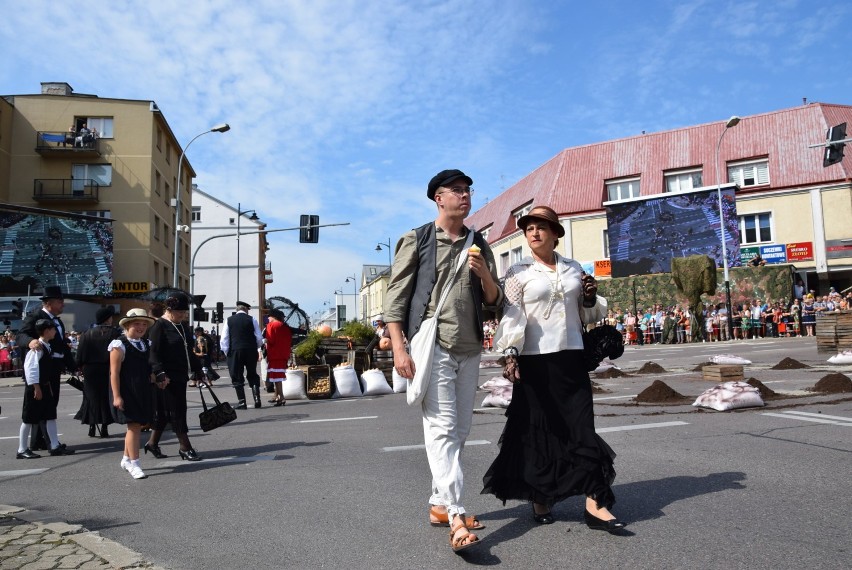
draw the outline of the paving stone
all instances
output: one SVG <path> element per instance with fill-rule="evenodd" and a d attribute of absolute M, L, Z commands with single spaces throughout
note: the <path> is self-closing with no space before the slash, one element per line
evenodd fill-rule
<path fill-rule="evenodd" d="M 81 570 L 109 570 L 113 568 L 113 566 L 105 562 L 101 562 L 94 560 L 92 560 L 78 567 Z"/>
<path fill-rule="evenodd" d="M 58 563 L 58 559 L 56 557 L 48 556 L 40 556 L 36 561 L 32 562 L 21 567 L 21 570 L 53 570 Z"/>
<path fill-rule="evenodd" d="M 71 534 L 79 532 L 84 528 L 80 525 L 74 525 L 61 522 L 52 522 L 54 523 L 45 524 L 43 527 L 57 534 L 63 535 L 67 534 Z"/>

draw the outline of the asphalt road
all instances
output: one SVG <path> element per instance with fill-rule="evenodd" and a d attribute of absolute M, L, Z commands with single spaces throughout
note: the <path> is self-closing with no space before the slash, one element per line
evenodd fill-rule
<path fill-rule="evenodd" d="M 587 568 L 845 568 L 849 567 L 850 458 L 852 443 L 852 393 L 818 397 L 802 391 L 829 371 L 811 339 L 777 339 L 733 343 L 629 348 L 618 363 L 629 372 L 652 360 L 667 369 L 667 374 L 598 380 L 610 393 L 596 396 L 597 429 L 617 453 L 614 513 L 629 523 L 629 536 L 613 536 L 584 527 L 580 497 L 557 504 L 555 525 L 535 526 L 527 504 L 512 501 L 505 506 L 491 496 L 479 495 L 482 475 L 495 456 L 504 421 L 502 410 L 478 410 L 464 458 L 467 508 L 484 522 L 483 545 L 462 558 L 449 551 L 447 530 L 427 525 L 429 482 L 419 413 L 406 405 L 404 394 L 342 400 L 293 401 L 282 407 L 240 411 L 237 422 L 207 434 L 192 430 L 192 443 L 206 459 L 199 463 L 180 462 L 173 436 L 162 442 L 169 459 L 141 458 L 149 479 L 136 482 L 119 468 L 123 438 L 88 439 L 85 428 L 70 419 L 81 401 L 78 391 L 64 387 L 60 408 L 61 440 L 79 451 L 74 456 L 15 461 L 21 390 L 19 386 L 0 388 L 0 502 L 40 510 L 86 527 L 139 552 L 159 566 L 186 570 L 219 567 L 282 568 L 392 568 L 485 566 Z M 690 369 L 714 353 L 739 354 L 755 361 L 746 371 L 774 389 L 801 395 L 760 408 L 722 413 L 697 410 L 688 405 L 653 406 L 632 404 L 631 396 L 659 378 L 685 395 L 694 396 L 711 385 Z M 787 356 L 819 368 L 775 372 L 769 368 Z M 197 427 L 198 393 L 191 392 L 190 424 Z M 499 374 L 498 368 L 482 368 L 482 381 Z M 223 385 L 217 392 L 233 401 L 233 390 Z M 852 374 L 849 367 L 830 370 Z"/>

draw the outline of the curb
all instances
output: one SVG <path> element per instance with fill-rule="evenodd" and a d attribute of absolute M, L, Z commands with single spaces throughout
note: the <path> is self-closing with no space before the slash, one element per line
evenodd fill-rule
<path fill-rule="evenodd" d="M 20 507 L 5 505 L 0 505 L 0 522 L 7 520 L 19 531 L 42 537 L 41 542 L 35 537 L 10 541 L 9 545 L 21 546 L 20 561 L 23 565 L 31 563 L 26 552 L 28 546 L 36 547 L 37 560 L 42 560 L 52 555 L 51 550 L 55 550 L 56 566 L 44 566 L 45 568 L 66 567 L 60 560 L 65 557 L 79 557 L 81 553 L 87 553 L 96 558 L 85 563 L 85 567 L 97 567 L 124 570 L 144 569 L 149 570 L 165 570 L 148 562 L 138 553 L 118 543 L 103 537 L 97 531 L 90 531 L 79 525 L 71 524 L 36 510 L 30 510 Z M 17 568 L 14 556 L 0 560 L 3 568 Z M 0 540 L 0 554 L 7 547 L 7 540 Z M 23 528 L 31 526 L 35 527 L 30 529 Z"/>

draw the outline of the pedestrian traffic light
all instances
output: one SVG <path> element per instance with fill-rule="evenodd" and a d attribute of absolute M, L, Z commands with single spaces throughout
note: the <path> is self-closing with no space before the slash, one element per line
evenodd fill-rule
<path fill-rule="evenodd" d="M 215 310 L 216 316 L 216 322 L 218 323 L 222 323 L 223 321 L 223 316 L 224 306 L 223 302 L 217 302 L 216 305 L 216 312 Z"/>
<path fill-rule="evenodd" d="M 845 143 L 840 143 L 830 144 L 825 147 L 824 162 L 824 167 L 826 167 L 841 162 L 844 156 L 844 149 Z M 847 124 L 845 122 L 830 128 L 827 132 L 826 138 L 828 142 L 841 141 L 846 138 L 846 128 Z"/>
<path fill-rule="evenodd" d="M 319 221 L 319 215 L 300 215 L 300 243 L 318 243 Z"/>

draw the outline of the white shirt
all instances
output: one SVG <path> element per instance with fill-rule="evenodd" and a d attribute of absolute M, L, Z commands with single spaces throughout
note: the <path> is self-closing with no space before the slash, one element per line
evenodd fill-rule
<path fill-rule="evenodd" d="M 598 295 L 595 306 L 588 308 L 582 307 L 582 287 L 581 283 L 582 267 L 575 260 L 562 257 L 556 253 L 556 271 L 527 257 L 515 264 L 507 271 L 505 281 L 505 311 L 495 334 L 495 345 L 500 352 L 511 346 L 517 347 L 521 354 L 546 354 L 566 350 L 583 350 L 582 329 L 583 323 L 595 323 L 607 315 L 607 300 Z"/>
<path fill-rule="evenodd" d="M 42 346 L 42 350 L 31 350 L 27 352 L 24 363 L 24 374 L 27 385 L 33 385 L 38 384 L 40 380 L 39 361 L 44 354 L 50 354 L 50 347 L 40 339 L 38 339 Z"/>

